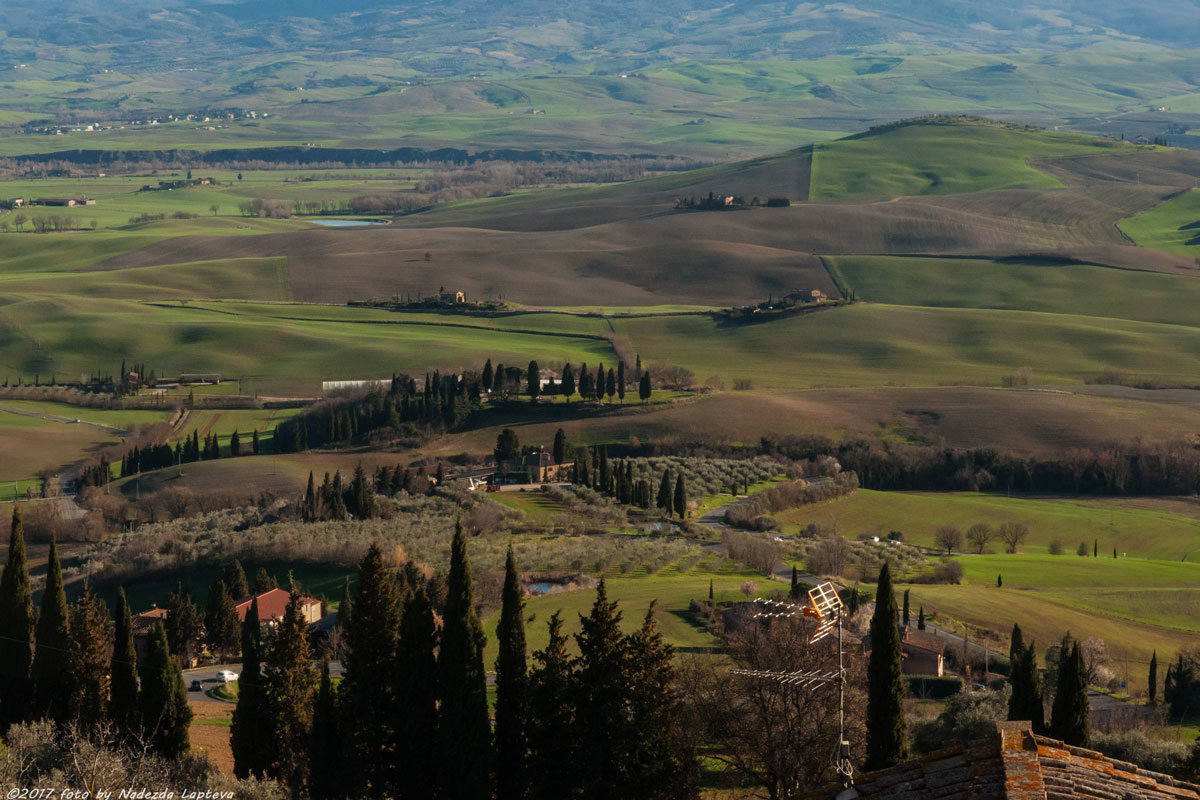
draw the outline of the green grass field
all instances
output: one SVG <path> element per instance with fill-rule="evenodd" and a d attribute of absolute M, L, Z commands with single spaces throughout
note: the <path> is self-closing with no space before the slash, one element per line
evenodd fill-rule
<path fill-rule="evenodd" d="M 1187 256 L 1200 257 L 1200 191 L 1188 191 L 1142 214 L 1119 222 L 1119 228 L 1138 245 Z"/>
<path fill-rule="evenodd" d="M 963 531 L 977 522 L 989 523 L 994 529 L 1008 520 L 1027 523 L 1031 535 L 1021 551 L 1028 554 L 1045 554 L 1050 541 L 1059 541 L 1065 552 L 1073 554 L 1081 541 L 1086 543 L 1089 554 L 1096 541 L 1101 554 L 1110 554 L 1114 546 L 1134 560 L 1155 559 L 1200 562 L 1200 505 L 1168 499 L 1135 499 L 1027 498 L 975 493 L 884 492 L 861 490 L 846 497 L 785 512 L 778 517 L 786 531 L 794 532 L 811 522 L 835 528 L 849 539 L 868 532 L 902 531 L 906 542 L 932 547 L 937 528 L 950 523 Z M 995 539 L 987 547 L 994 552 L 1003 552 L 1003 543 Z"/>
<path fill-rule="evenodd" d="M 561 505 L 540 491 L 530 492 L 496 492 L 489 495 L 491 499 L 504 506 L 520 511 L 533 521 L 542 521 L 554 516 L 566 513 L 566 509 Z"/>

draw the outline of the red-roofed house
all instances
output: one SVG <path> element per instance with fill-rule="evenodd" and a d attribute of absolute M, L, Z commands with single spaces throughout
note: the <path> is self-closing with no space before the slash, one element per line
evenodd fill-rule
<path fill-rule="evenodd" d="M 264 623 L 275 620 L 280 620 L 284 615 L 291 596 L 286 590 L 276 588 L 255 596 L 248 596 L 238 601 L 236 605 L 236 610 L 239 621 L 243 622 L 250 609 L 253 600 L 258 599 L 258 613 L 260 621 Z M 311 597 L 303 596 L 300 600 L 301 615 L 307 624 L 313 624 L 321 618 L 321 602 Z"/>

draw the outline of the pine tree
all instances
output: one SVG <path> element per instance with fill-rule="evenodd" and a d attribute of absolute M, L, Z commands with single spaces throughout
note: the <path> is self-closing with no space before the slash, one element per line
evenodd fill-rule
<path fill-rule="evenodd" d="M 133 635 L 131 614 L 123 587 L 117 588 L 114 645 L 110 670 L 110 694 L 109 717 L 122 736 L 133 736 L 140 728 L 139 703 L 136 652 Z"/>
<path fill-rule="evenodd" d="M 511 545 L 507 551 L 505 579 L 502 594 L 501 614 L 496 633 L 499 644 L 499 651 L 495 663 L 496 685 L 495 730 L 497 765 L 497 800 L 521 800 L 525 793 L 525 760 L 526 746 L 525 731 L 527 715 L 526 702 L 527 663 L 523 611 L 523 590 L 519 579 L 515 557 Z"/>
<path fill-rule="evenodd" d="M 358 591 L 349 622 L 348 637 L 349 651 L 345 659 L 346 674 L 340 689 L 346 704 L 347 717 L 355 721 L 349 732 L 354 789 L 364 794 L 368 788 L 377 795 L 385 792 L 391 784 L 396 719 L 393 668 L 401 622 L 400 594 L 394 571 L 385 564 L 381 548 L 373 542 L 358 567 Z"/>
<path fill-rule="evenodd" d="M 907 756 L 904 709 L 904 686 L 901 670 L 901 648 L 897 623 L 898 611 L 892 587 L 889 567 L 886 562 L 881 569 L 878 582 L 875 611 L 870 624 L 871 649 L 868 667 L 867 743 L 866 769 L 871 770 L 884 768 L 902 762 Z"/>
<path fill-rule="evenodd" d="M 1090 745 L 1089 720 L 1089 706 L 1086 670 L 1078 643 L 1071 640 L 1068 633 L 1062 643 L 1058 674 L 1058 681 L 1052 707 L 1049 735 L 1070 745 L 1085 747 Z"/>
<path fill-rule="evenodd" d="M 70 669 L 71 643 L 67 603 L 63 586 L 61 566 L 57 553 L 56 540 L 51 538 L 47 577 L 36 628 L 36 641 L 31 673 L 33 685 L 33 711 L 35 718 L 45 716 L 58 723 L 66 723 L 71 715 L 70 698 L 74 681 Z"/>
<path fill-rule="evenodd" d="M 250 591 L 245 572 L 240 562 L 235 559 L 225 565 L 223 572 L 222 579 L 231 598 L 236 602 L 250 595 Z"/>
<path fill-rule="evenodd" d="M 26 558 L 23 526 L 19 509 L 14 506 L 6 566 L 0 576 L 0 640 L 5 644 L 0 649 L 0 731 L 7 731 L 8 727 L 23 720 L 29 707 L 32 691 L 30 674 L 33 650 L 34 618 L 31 587 Z"/>
<path fill-rule="evenodd" d="M 483 664 L 483 649 L 486 639 L 474 607 L 472 581 L 464 533 L 459 522 L 452 542 L 444 625 L 438 662 L 440 709 L 437 731 L 438 782 L 440 795 L 465 800 L 481 800 L 492 796 L 490 756 L 492 746 L 486 694 L 486 676 Z"/>
<path fill-rule="evenodd" d="M 140 712 L 145 736 L 155 751 L 167 759 L 177 758 L 189 748 L 189 725 L 193 715 L 188 703 L 179 661 L 170 654 L 165 628 L 157 621 L 149 636 L 141 676 Z"/>
<path fill-rule="evenodd" d="M 400 800 L 423 800 L 436 796 L 437 666 L 435 655 L 436 625 L 432 606 L 423 588 L 409 594 L 404 605 L 393 677 L 396 715 L 405 722 L 397 731 L 395 764 L 398 781 L 397 791 Z"/>
<path fill-rule="evenodd" d="M 269 774 L 277 778 L 290 788 L 294 798 L 298 798 L 307 780 L 315 693 L 317 686 L 317 676 L 312 667 L 306 622 L 301 611 L 301 593 L 294 581 L 289 581 L 290 598 L 283 616 L 276 626 L 274 642 L 268 653 L 264 677 L 269 715 L 275 734 L 275 749 Z"/>
<path fill-rule="evenodd" d="M 687 515 L 687 493 L 683 475 L 681 471 L 676 479 L 674 494 L 674 509 L 677 515 L 682 519 Z"/>
<path fill-rule="evenodd" d="M 84 590 L 72 610 L 70 624 L 72 643 L 71 673 L 75 681 L 72 715 L 84 729 L 93 729 L 106 719 L 110 693 L 110 667 L 108 651 L 111 626 L 106 605 L 85 583 Z"/>
<path fill-rule="evenodd" d="M 925 618 L 923 611 L 923 606 L 920 606 L 919 609 L 918 619 L 918 623 L 917 628 L 922 631 L 926 630 Z"/>
<path fill-rule="evenodd" d="M 271 745 L 275 735 L 271 724 L 262 667 L 263 650 L 257 598 L 254 598 L 242 624 L 242 670 L 239 677 L 239 696 L 232 718 L 230 738 L 235 774 L 240 780 L 252 776 L 260 778 L 266 775 L 270 767 Z"/>
<path fill-rule="evenodd" d="M 672 500 L 671 489 L 672 485 L 670 473 L 668 469 L 664 469 L 663 475 L 660 481 L 657 497 L 656 507 L 662 510 L 669 515 L 672 509 Z"/>
<path fill-rule="evenodd" d="M 902 620 L 902 626 L 907 629 L 910 619 L 910 590 L 906 589 L 903 595 Z"/>
<path fill-rule="evenodd" d="M 254 595 L 259 595 L 279 587 L 274 577 L 267 571 L 265 567 L 260 567 L 256 570 L 253 591 Z"/>
<path fill-rule="evenodd" d="M 1153 650 L 1152 657 L 1149 668 L 1148 681 L 1148 701 L 1150 705 L 1157 705 L 1158 686 L 1157 673 L 1157 655 L 1156 650 Z"/>
<path fill-rule="evenodd" d="M 214 583 L 209 593 L 204 624 L 206 642 L 211 652 L 219 657 L 236 654 L 240 642 L 240 630 L 235 604 L 228 591 L 223 578 Z"/>
<path fill-rule="evenodd" d="M 563 633 L 560 612 L 556 611 L 549 621 L 549 641 L 545 649 L 533 654 L 534 665 L 529 675 L 529 724 L 527 735 L 529 745 L 528 768 L 530 800 L 561 800 L 575 797 L 578 784 L 574 746 L 576 736 L 574 706 L 572 697 L 573 667 L 567 655 L 567 639 Z"/>
<path fill-rule="evenodd" d="M 577 762 L 584 799 L 621 797 L 628 770 L 632 768 L 629 758 L 631 732 L 625 710 L 628 699 L 628 650 L 620 629 L 621 615 L 616 603 L 608 600 L 604 579 L 598 585 L 596 599 L 589 615 L 580 619 L 581 630 L 575 637 L 579 652 L 576 662 L 576 735 L 578 751 L 586 756 Z"/>
<path fill-rule="evenodd" d="M 308 789 L 310 800 L 336 800 L 345 796 L 344 762 L 338 755 L 342 745 L 342 733 L 339 723 L 339 713 L 330 675 L 328 660 L 322 662 L 319 687 L 316 694 L 312 715 L 312 733 L 308 754 L 309 772 Z"/>

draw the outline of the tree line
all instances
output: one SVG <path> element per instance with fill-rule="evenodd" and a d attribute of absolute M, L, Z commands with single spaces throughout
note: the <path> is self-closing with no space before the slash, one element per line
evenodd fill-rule
<path fill-rule="evenodd" d="M 357 593 L 349 610 L 344 679 L 335 687 L 326 664 L 318 672 L 295 621 L 285 617 L 273 643 L 256 638 L 257 626 L 244 628 L 242 642 L 244 665 L 231 736 L 237 776 L 273 776 L 288 785 L 294 795 L 322 799 L 355 797 L 420 798 L 688 798 L 696 796 L 696 759 L 682 732 L 681 703 L 673 680 L 672 649 L 657 630 L 652 608 L 636 633 L 622 634 L 618 605 L 608 600 L 603 583 L 575 641 L 580 654 L 570 657 L 559 614 L 548 620 L 550 642 L 527 663 L 523 592 L 512 551 L 508 554 L 498 631 L 495 722 L 489 722 L 483 628 L 476 611 L 464 533 L 459 525 L 454 537 L 440 626 L 432 601 L 422 587 L 397 577 L 404 571 L 390 566 L 374 545 L 359 565 Z"/>

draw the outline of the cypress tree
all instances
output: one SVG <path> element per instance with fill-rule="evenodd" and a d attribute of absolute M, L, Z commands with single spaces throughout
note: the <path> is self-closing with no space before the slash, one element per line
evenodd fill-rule
<path fill-rule="evenodd" d="M 531 360 L 528 365 L 527 370 L 527 391 L 532 402 L 536 402 L 537 398 L 540 393 L 540 369 L 536 360 Z"/>
<path fill-rule="evenodd" d="M 486 639 L 474 607 L 472 580 L 464 533 L 460 521 L 457 525 L 452 545 L 444 623 L 438 662 L 440 709 L 437 730 L 438 785 L 442 796 L 468 800 L 482 800 L 492 796 L 490 756 L 492 747 L 486 692 L 486 676 L 483 664 L 483 649 Z"/>
<path fill-rule="evenodd" d="M 275 733 L 270 773 L 289 787 L 294 798 L 298 798 L 307 780 L 315 693 L 317 686 L 317 676 L 312 667 L 307 634 L 307 625 L 300 608 L 301 593 L 294 581 L 289 581 L 290 598 L 283 616 L 277 625 L 274 643 L 267 653 L 265 676 L 267 702 L 272 727 Z"/>
<path fill-rule="evenodd" d="M 606 377 L 605 392 L 610 402 L 617 391 L 617 385 L 616 376 L 614 370 L 610 367 Z"/>
<path fill-rule="evenodd" d="M 649 372 L 643 372 L 639 382 L 639 397 L 643 403 L 650 399 L 652 392 L 650 377 Z"/>
<path fill-rule="evenodd" d="M 340 477 L 340 469 L 334 475 L 330 491 L 330 500 L 328 510 L 328 514 L 330 519 L 341 521 L 347 519 L 348 515 L 348 511 L 345 504 L 341 478 Z"/>
<path fill-rule="evenodd" d="M 1093 556 L 1094 558 L 1098 557 L 1098 538 L 1094 539 L 1093 552 Z"/>
<path fill-rule="evenodd" d="M 225 565 L 222 579 L 230 596 L 235 602 L 250 595 L 250 591 L 245 572 L 240 562 L 235 559 Z"/>
<path fill-rule="evenodd" d="M 83 592 L 72 610 L 70 628 L 73 643 L 71 665 L 71 671 L 75 681 L 75 690 L 73 698 L 73 716 L 84 729 L 93 729 L 107 717 L 110 689 L 110 666 L 108 653 L 111 624 L 105 603 L 85 584 Z"/>
<path fill-rule="evenodd" d="M 798 576 L 798 567 L 793 563 L 791 574 L 791 580 L 789 594 L 790 599 L 797 599 L 800 595 L 800 586 Z"/>
<path fill-rule="evenodd" d="M 345 796 L 345 781 L 342 769 L 345 763 L 338 756 L 342 746 L 342 734 L 339 724 L 339 716 L 329 670 L 329 663 L 326 659 L 322 664 L 319 685 L 316 695 L 312 715 L 312 734 L 308 754 L 310 769 L 308 789 L 311 800 L 336 800 Z"/>
<path fill-rule="evenodd" d="M 393 677 L 397 717 L 404 721 L 397 731 L 395 772 L 399 776 L 397 789 L 400 800 L 424 800 L 436 796 L 437 665 L 434 653 L 437 633 L 432 604 L 423 588 L 409 594 L 404 605 Z"/>
<path fill-rule="evenodd" d="M 252 433 L 252 455 L 261 455 L 261 444 L 259 434 L 256 428 Z"/>
<path fill-rule="evenodd" d="M 131 614 L 123 587 L 117 588 L 114 645 L 111 666 L 109 717 L 123 736 L 133 736 L 140 728 L 136 651 L 133 635 Z"/>
<path fill-rule="evenodd" d="M 1023 635 L 1018 623 L 1014 623 L 1010 639 L 1010 647 L 1009 654 L 1010 662 L 1015 664 L 1016 660 L 1020 657 L 1024 650 Z"/>
<path fill-rule="evenodd" d="M 569 403 L 571 397 L 575 392 L 576 384 L 573 370 L 569 363 L 564 366 L 562 377 L 562 393 Z"/>
<path fill-rule="evenodd" d="M 318 510 L 318 502 L 315 490 L 314 475 L 310 470 L 307 487 L 302 507 L 302 519 L 307 522 L 311 522 L 317 520 Z"/>
<path fill-rule="evenodd" d="M 593 396 L 595 400 L 600 401 L 605 393 L 606 385 L 606 374 L 602 362 L 598 366 L 595 380 L 593 384 Z"/>
<path fill-rule="evenodd" d="M 57 553 L 56 540 L 51 538 L 46 586 L 43 593 L 36 631 L 36 641 L 31 672 L 33 687 L 33 711 L 35 718 L 45 716 L 56 722 L 67 722 L 71 714 L 70 699 L 74 681 L 71 672 L 71 642 L 67 603 L 63 586 L 61 566 Z"/>
<path fill-rule="evenodd" d="M 489 389 L 492 387 L 494 380 L 494 370 L 490 358 L 488 358 L 481 373 L 481 386 Z"/>
<path fill-rule="evenodd" d="M 663 475 L 660 481 L 658 490 L 656 506 L 669 515 L 672 509 L 672 503 L 671 488 L 672 484 L 669 469 L 664 469 Z"/>
<path fill-rule="evenodd" d="M 687 494 L 683 475 L 682 472 L 677 476 L 674 492 L 674 510 L 682 520 L 687 515 Z"/>
<path fill-rule="evenodd" d="M 354 472 L 349 493 L 351 501 L 349 511 L 356 519 L 366 519 L 373 518 L 375 514 L 375 495 L 371 481 L 367 479 L 361 460 L 357 465 Z"/>
<path fill-rule="evenodd" d="M 586 401 L 592 399 L 594 377 L 588 368 L 585 361 L 580 368 L 578 390 L 582 400 Z"/>
<path fill-rule="evenodd" d="M 1087 679 L 1085 667 L 1078 643 L 1071 640 L 1069 634 L 1063 638 L 1058 674 L 1058 681 L 1052 708 L 1049 735 L 1071 745 L 1086 747 L 1090 745 L 1089 720 L 1089 702 L 1087 694 Z"/>
<path fill-rule="evenodd" d="M 254 598 L 243 622 L 242 631 L 242 669 L 239 679 L 239 696 L 232 718 L 230 741 L 234 762 L 234 773 L 240 780 L 252 776 L 260 778 L 266 775 L 270 766 L 270 744 L 275 736 L 270 720 L 262 668 L 263 652 L 257 598 Z"/>
<path fill-rule="evenodd" d="M 23 720 L 29 707 L 31 696 L 30 674 L 33 649 L 34 619 L 31 588 L 27 564 L 22 520 L 18 508 L 14 507 L 7 562 L 0 576 L 0 640 L 5 644 L 0 649 L 0 731 L 7 731 L 8 727 Z"/>
<path fill-rule="evenodd" d="M 1012 659 L 1011 680 L 1012 692 L 1010 696 L 1008 720 L 1031 720 L 1034 731 L 1039 733 L 1043 732 L 1045 726 L 1041 679 L 1037 664 L 1036 650 L 1032 643 L 1028 646 L 1021 644 Z"/>
<path fill-rule="evenodd" d="M 204 624 L 206 640 L 210 649 L 218 658 L 236 653 L 240 642 L 240 629 L 235 604 L 228 591 L 223 578 L 215 582 L 209 593 Z"/>
<path fill-rule="evenodd" d="M 567 455 L 566 454 L 567 444 L 566 435 L 564 429 L 560 428 L 555 432 L 555 437 L 553 442 L 552 453 L 555 463 L 562 464 L 566 462 Z"/>
<path fill-rule="evenodd" d="M 240 436 L 236 429 L 232 434 L 230 440 L 230 457 L 237 457 L 241 455 Z"/>
<path fill-rule="evenodd" d="M 919 607 L 918 623 L 917 628 L 922 631 L 926 629 L 925 619 L 923 611 L 923 606 Z"/>
<path fill-rule="evenodd" d="M 708 598 L 711 603 L 714 599 L 714 582 L 712 578 L 710 578 L 710 584 L 708 594 Z"/>
<path fill-rule="evenodd" d="M 278 588 L 278 584 L 274 577 L 267 571 L 265 567 L 259 567 L 256 571 L 253 592 L 256 595 L 262 594 L 273 589 Z"/>
<path fill-rule="evenodd" d="M 574 707 L 572 695 L 573 667 L 568 658 L 560 613 L 556 611 L 549 621 L 549 641 L 545 649 L 533 654 L 534 665 L 529 676 L 528 776 L 530 800 L 558 800 L 575 797 L 578 783 L 574 747 L 576 733 Z"/>
<path fill-rule="evenodd" d="M 996 586 L 999 588 L 1003 586 L 1002 579 L 1002 575 L 998 573 L 996 581 Z"/>
<path fill-rule="evenodd" d="M 1152 657 L 1149 668 L 1148 683 L 1148 700 L 1150 705 L 1155 705 L 1157 702 L 1158 684 L 1157 675 L 1157 657 L 1156 650 L 1152 652 Z"/>
<path fill-rule="evenodd" d="M 193 715 L 188 703 L 179 660 L 170 654 L 165 628 L 157 621 L 148 638 L 146 653 L 141 675 L 141 701 L 140 708 L 144 734 L 156 752 L 168 759 L 177 758 L 189 748 L 189 725 Z"/>
<path fill-rule="evenodd" d="M 904 628 L 908 627 L 910 619 L 910 590 L 906 589 L 903 595 L 902 620 L 902 624 Z"/>
<path fill-rule="evenodd" d="M 505 580 L 503 588 L 501 614 L 497 629 L 499 649 L 495 664 L 496 683 L 495 730 L 497 765 L 497 800 L 521 800 L 525 793 L 525 757 L 526 749 L 525 732 L 527 713 L 526 683 L 527 679 L 526 644 L 523 615 L 523 590 L 519 580 L 514 553 L 510 544 L 507 554 Z"/>
<path fill-rule="evenodd" d="M 618 360 L 616 379 L 616 388 L 619 399 L 623 403 L 625 397 L 626 391 L 625 366 L 623 358 Z"/>
<path fill-rule="evenodd" d="M 345 659 L 346 674 L 340 690 L 346 701 L 348 718 L 354 720 L 350 743 L 353 775 L 361 794 L 367 788 L 381 795 L 390 787 L 396 719 L 392 669 L 396 653 L 401 621 L 400 594 L 394 571 L 384 563 L 382 549 L 373 542 L 358 567 L 358 590 L 349 624 L 349 651 Z"/>
<path fill-rule="evenodd" d="M 875 611 L 870 624 L 871 648 L 868 668 L 867 737 L 866 770 L 886 768 L 905 760 L 907 756 L 904 709 L 904 686 L 901 670 L 901 648 L 897 624 L 897 609 L 891 581 L 889 566 L 885 562 L 879 574 Z"/>
<path fill-rule="evenodd" d="M 344 580 L 343 592 L 341 598 L 336 614 L 336 625 L 344 632 L 348 631 L 352 610 L 352 601 L 351 597 L 349 576 L 346 576 Z"/>
<path fill-rule="evenodd" d="M 851 590 L 848 606 L 848 613 L 851 618 L 858 613 L 860 601 L 859 585 L 857 581 Z"/>
<path fill-rule="evenodd" d="M 631 732 L 625 708 L 628 701 L 629 669 L 627 644 L 620 630 L 621 615 L 616 602 L 609 602 L 603 578 L 598 585 L 596 600 L 589 615 L 580 619 L 581 631 L 574 636 L 580 653 L 576 661 L 576 739 L 581 757 L 577 763 L 584 798 L 621 797 L 628 770 L 632 768 L 629 758 Z"/>

